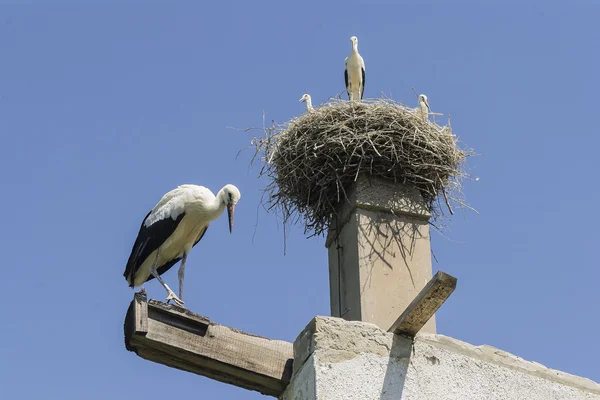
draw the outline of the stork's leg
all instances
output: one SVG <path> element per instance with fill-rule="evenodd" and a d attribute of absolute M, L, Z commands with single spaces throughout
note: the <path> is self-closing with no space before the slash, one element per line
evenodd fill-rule
<path fill-rule="evenodd" d="M 184 275 L 185 273 L 185 265 L 187 257 L 187 252 L 184 252 L 180 265 L 178 272 L 179 288 L 179 298 L 182 299 Z"/>
<path fill-rule="evenodd" d="M 175 294 L 164 281 L 160 276 L 157 271 L 157 262 L 159 254 L 158 250 L 154 261 L 150 271 L 152 275 L 156 278 L 165 289 L 167 291 L 168 295 L 166 299 L 167 303 L 172 300 L 179 306 L 183 307 L 184 302 L 178 298 Z"/>

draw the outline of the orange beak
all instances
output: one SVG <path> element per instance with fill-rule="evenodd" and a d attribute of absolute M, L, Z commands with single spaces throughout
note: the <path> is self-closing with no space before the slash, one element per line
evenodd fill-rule
<path fill-rule="evenodd" d="M 227 207 L 228 217 L 230 234 L 232 231 L 233 224 L 234 220 L 234 217 L 235 205 L 233 204 L 228 204 Z"/>

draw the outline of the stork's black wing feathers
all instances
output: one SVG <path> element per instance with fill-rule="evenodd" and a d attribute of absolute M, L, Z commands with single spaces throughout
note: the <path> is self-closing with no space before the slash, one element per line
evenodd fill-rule
<path fill-rule="evenodd" d="M 360 68 L 362 69 L 362 85 L 361 96 L 361 100 L 362 100 L 364 92 L 365 84 L 365 70 L 364 68 Z"/>
<path fill-rule="evenodd" d="M 350 96 L 350 91 L 348 89 L 348 73 L 347 69 L 345 69 L 344 74 L 345 81 L 345 85 L 349 98 Z"/>
<path fill-rule="evenodd" d="M 174 265 L 181 260 L 181 257 L 179 257 L 166 263 L 161 266 L 157 268 L 157 272 L 160 276 L 161 275 L 166 272 Z M 201 240 L 206 232 L 208 225 L 207 225 L 200 235 L 196 242 L 194 243 L 193 247 Z M 151 275 L 150 275 L 146 281 L 147 282 L 155 278 Z"/>
<path fill-rule="evenodd" d="M 142 223 L 137 237 L 128 260 L 124 274 L 125 279 L 129 282 L 131 288 L 133 287 L 135 274 L 139 268 L 150 254 L 161 246 L 175 230 L 185 215 L 185 213 L 181 213 L 175 220 L 169 217 L 155 222 L 147 228 L 144 224 L 151 212 L 149 212 Z M 171 261 L 157 269 L 160 275 L 161 268 L 165 268 Z M 175 260 L 172 264 L 167 267 L 165 271 L 169 268 L 179 260 Z"/>

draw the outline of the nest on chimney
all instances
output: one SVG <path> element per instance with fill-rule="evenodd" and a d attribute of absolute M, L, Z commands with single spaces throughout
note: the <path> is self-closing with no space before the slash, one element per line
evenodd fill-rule
<path fill-rule="evenodd" d="M 445 127 L 422 119 L 413 109 L 388 99 L 376 99 L 356 103 L 340 100 L 333 100 L 282 125 L 273 124 L 263 128 L 264 136 L 253 138 L 252 142 L 256 152 L 251 163 L 261 159 L 264 163 L 258 176 L 270 178 L 262 201 L 267 210 L 276 210 L 280 212 L 284 222 L 302 223 L 309 236 L 325 234 L 336 213 L 339 203 L 346 200 L 346 190 L 362 174 L 374 176 L 417 187 L 432 213 L 431 222 L 438 221 L 448 213 L 452 214 L 455 205 L 469 208 L 462 196 L 462 178 L 466 177 L 465 158 L 473 153 L 470 149 L 459 149 L 457 137 L 453 134 L 449 122 Z"/>

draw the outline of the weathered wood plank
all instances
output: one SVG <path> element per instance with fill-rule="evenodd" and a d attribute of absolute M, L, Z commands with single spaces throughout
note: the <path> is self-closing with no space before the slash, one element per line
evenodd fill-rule
<path fill-rule="evenodd" d="M 288 342 L 264 338 L 211 322 L 206 318 L 181 308 L 152 300 L 147 302 L 147 332 L 141 335 L 129 327 L 135 326 L 136 317 L 134 304 L 138 298 L 134 298 L 127 315 L 125 323 L 126 348 L 145 359 L 228 383 L 268 395 L 279 396 L 288 384 L 291 377 L 293 358 L 293 345 Z"/>
<path fill-rule="evenodd" d="M 146 294 L 145 292 L 135 293 L 133 302 L 134 304 L 135 321 L 134 330 L 135 334 L 145 335 L 148 331 L 148 307 Z"/>
<path fill-rule="evenodd" d="M 128 351 L 136 351 L 129 347 L 129 338 L 133 335 L 146 335 L 148 330 L 148 312 L 147 299 L 145 291 L 141 291 L 134 294 L 134 298 L 130 304 L 124 326 L 125 336 L 125 344 Z"/>
<path fill-rule="evenodd" d="M 442 271 L 438 271 L 388 330 L 388 332 L 413 336 L 420 330 L 435 313 L 453 292 L 456 288 L 457 282 L 456 278 Z"/>
<path fill-rule="evenodd" d="M 168 304 L 154 300 L 149 300 L 147 304 L 148 310 L 148 315 L 151 320 L 156 320 L 177 328 L 200 335 L 205 335 L 210 323 L 210 319 L 206 317 L 194 313 L 184 308 L 179 307 L 175 305 Z"/>

